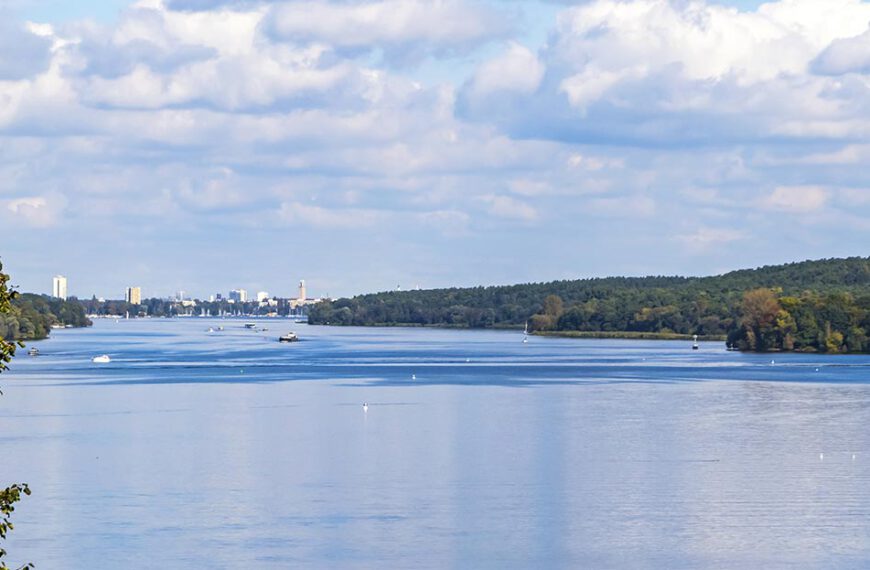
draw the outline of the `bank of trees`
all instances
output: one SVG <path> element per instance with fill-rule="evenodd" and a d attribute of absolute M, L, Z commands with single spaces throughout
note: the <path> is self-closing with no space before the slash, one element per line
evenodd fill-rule
<path fill-rule="evenodd" d="M 853 258 L 811 261 L 739 271 L 713 277 L 695 278 L 679 277 L 609 278 L 502 286 L 377 293 L 320 304 L 312 308 L 308 320 L 314 324 L 351 325 L 391 325 L 448 326 L 473 328 L 522 327 L 526 322 L 532 331 L 562 331 L 688 334 L 723 337 L 742 350 L 795 350 L 835 352 L 869 351 L 867 314 L 870 295 L 870 258 Z"/>
<path fill-rule="evenodd" d="M 0 315 L 0 336 L 10 340 L 35 340 L 47 337 L 52 326 L 70 326 L 77 327 L 88 326 L 92 323 L 87 317 L 83 307 L 74 298 L 67 301 L 42 295 L 26 294 L 20 294 L 11 300 L 8 310 Z"/>
<path fill-rule="evenodd" d="M 728 342 L 734 347 L 742 350 L 765 351 L 776 350 L 837 353 L 870 351 L 868 336 L 870 329 L 870 295 L 857 296 L 846 292 L 823 294 L 806 292 L 798 296 L 783 295 L 769 289 L 759 289 L 746 292 L 741 304 L 741 319 L 738 327 L 729 333 Z"/>

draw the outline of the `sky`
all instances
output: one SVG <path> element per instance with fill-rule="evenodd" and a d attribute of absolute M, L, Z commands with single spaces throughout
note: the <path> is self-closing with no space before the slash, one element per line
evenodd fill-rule
<path fill-rule="evenodd" d="M 0 260 L 20 290 L 49 293 L 53 274 L 67 275 L 71 295 L 121 298 L 126 286 L 142 286 L 144 296 L 169 296 L 182 289 L 199 298 L 237 288 L 290 296 L 304 278 L 312 295 L 342 296 L 382 290 L 519 283 L 613 275 L 710 275 L 741 268 L 818 258 L 870 255 L 870 180 L 865 169 L 870 153 L 870 2 L 855 0 L 706 1 L 702 0 L 298 0 L 275 2 L 256 0 L 0 0 Z"/>

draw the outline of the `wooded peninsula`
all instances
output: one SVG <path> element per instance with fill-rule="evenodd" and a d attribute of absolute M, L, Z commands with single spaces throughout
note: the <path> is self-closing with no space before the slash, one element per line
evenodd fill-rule
<path fill-rule="evenodd" d="M 47 296 L 26 293 L 15 296 L 11 303 L 11 310 L 6 313 L 0 314 L 0 338 L 13 341 L 24 340 L 38 340 L 47 338 L 52 327 L 82 327 L 92 325 L 91 321 L 86 316 L 84 306 L 75 299 L 63 300 Z"/>
<path fill-rule="evenodd" d="M 870 352 L 870 257 L 808 261 L 736 271 L 712 277 L 613 277 L 500 286 L 383 292 L 324 302 L 311 308 L 308 321 L 312 324 L 371 326 L 437 326 L 471 328 L 523 328 L 527 322 L 530 332 L 584 336 L 622 336 L 638 338 L 684 338 L 688 335 L 725 340 L 731 348 L 750 351 L 792 351 L 837 353 Z"/>

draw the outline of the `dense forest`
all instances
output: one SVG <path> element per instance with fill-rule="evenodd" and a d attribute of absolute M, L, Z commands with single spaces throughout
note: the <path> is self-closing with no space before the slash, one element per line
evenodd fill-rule
<path fill-rule="evenodd" d="M 10 340 L 36 340 L 46 338 L 52 326 L 68 326 L 77 327 L 88 326 L 92 324 L 86 315 L 83 307 L 74 297 L 67 301 L 42 295 L 26 294 L 16 295 L 12 302 L 10 312 L 0 315 L 0 337 Z"/>
<path fill-rule="evenodd" d="M 697 335 L 728 339 L 729 344 L 744 350 L 793 350 L 839 352 L 870 351 L 866 336 L 870 328 L 870 257 L 811 261 L 736 271 L 713 277 L 617 277 L 503 286 L 386 292 L 323 303 L 312 308 L 308 317 L 311 324 L 452 326 L 474 328 L 521 327 L 527 322 L 531 331 L 623 332 Z"/>

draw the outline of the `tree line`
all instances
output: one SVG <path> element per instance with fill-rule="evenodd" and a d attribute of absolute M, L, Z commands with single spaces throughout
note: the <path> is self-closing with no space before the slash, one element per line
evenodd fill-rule
<path fill-rule="evenodd" d="M 740 350 L 794 350 L 836 352 L 870 351 L 868 341 L 870 301 L 870 257 L 809 261 L 737 271 L 711 277 L 678 277 L 658 276 L 635 278 L 620 277 L 502 286 L 385 292 L 326 302 L 312 308 L 308 317 L 311 324 L 448 326 L 470 328 L 527 327 L 532 331 L 626 332 L 694 335 L 723 338 Z"/>
<path fill-rule="evenodd" d="M 74 298 L 63 300 L 44 295 L 26 294 L 17 294 L 10 301 L 9 309 L 0 315 L 0 336 L 12 341 L 25 340 L 36 340 L 46 338 L 53 326 L 66 326 L 77 327 L 90 326 L 92 323 L 87 317 L 83 306 Z"/>

